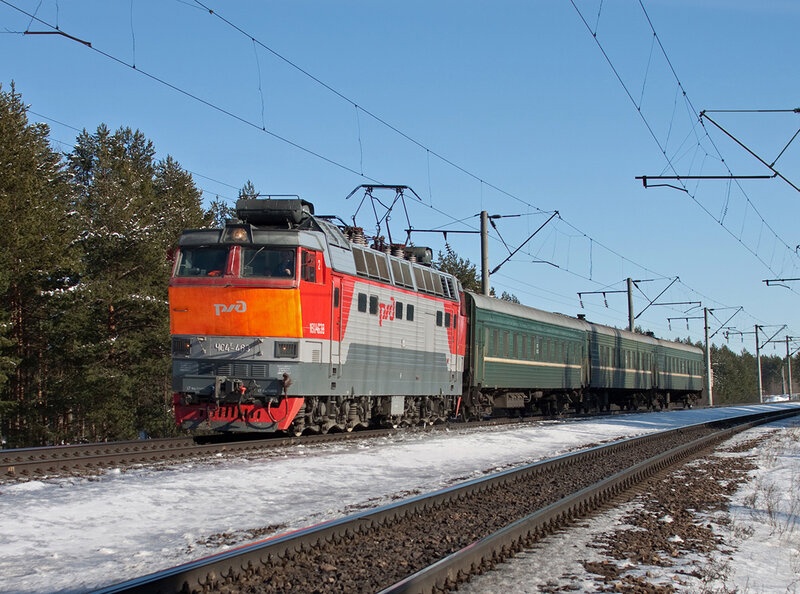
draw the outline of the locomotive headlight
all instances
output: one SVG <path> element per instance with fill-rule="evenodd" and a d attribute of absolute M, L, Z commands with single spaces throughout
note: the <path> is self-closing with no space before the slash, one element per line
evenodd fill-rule
<path fill-rule="evenodd" d="M 178 355 L 189 356 L 191 351 L 191 343 L 190 339 L 186 338 L 172 338 L 172 351 L 173 355 Z"/>
<path fill-rule="evenodd" d="M 240 227 L 232 230 L 231 237 L 232 241 L 237 242 L 247 242 L 249 238 L 246 229 Z"/>
<path fill-rule="evenodd" d="M 275 350 L 274 354 L 275 358 L 298 358 L 298 342 L 275 342 Z"/>

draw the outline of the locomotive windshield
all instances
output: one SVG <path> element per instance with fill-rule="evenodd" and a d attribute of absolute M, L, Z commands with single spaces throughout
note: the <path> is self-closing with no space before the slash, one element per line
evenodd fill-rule
<path fill-rule="evenodd" d="M 241 272 L 241 277 L 266 277 L 293 278 L 295 270 L 295 249 L 261 246 L 259 247 L 243 247 L 241 258 L 242 265 Z"/>
<path fill-rule="evenodd" d="M 175 276 L 184 277 L 209 276 L 222 276 L 227 262 L 228 250 L 228 246 L 216 246 L 212 247 L 183 247 L 180 252 L 180 256 Z"/>
<path fill-rule="evenodd" d="M 282 247 L 258 246 L 247 247 L 243 246 L 241 250 L 241 264 L 240 277 L 245 278 L 294 278 L 296 265 L 296 254 L 294 249 Z M 181 250 L 178 264 L 175 275 L 179 277 L 222 276 L 226 268 L 229 246 L 213 246 L 191 247 L 183 246 Z"/>

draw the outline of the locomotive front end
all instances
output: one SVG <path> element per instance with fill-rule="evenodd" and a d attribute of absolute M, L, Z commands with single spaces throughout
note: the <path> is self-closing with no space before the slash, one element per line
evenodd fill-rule
<path fill-rule="evenodd" d="M 182 235 L 169 289 L 173 371 L 173 404 L 176 423 L 186 429 L 208 429 L 227 432 L 287 430 L 305 401 L 297 392 L 304 374 L 303 303 L 308 300 L 303 294 L 319 292 L 322 285 L 316 280 L 323 275 L 320 244 L 297 230 L 294 222 L 310 205 L 299 200 L 258 200 L 271 203 L 268 209 L 272 216 L 257 221 L 247 220 L 246 205 L 255 201 L 240 201 L 239 219 L 229 221 L 223 229 L 188 230 Z"/>

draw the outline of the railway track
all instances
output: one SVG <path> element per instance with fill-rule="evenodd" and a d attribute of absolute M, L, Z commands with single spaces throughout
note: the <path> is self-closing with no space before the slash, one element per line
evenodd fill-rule
<path fill-rule="evenodd" d="M 105 593 L 130 592 L 268 592 L 297 591 L 340 592 L 367 591 L 388 593 L 403 592 L 438 592 L 451 590 L 473 573 L 481 572 L 576 518 L 583 516 L 654 474 L 690 457 L 753 425 L 792 415 L 799 411 L 777 411 L 700 425 L 618 442 L 478 479 L 441 491 L 266 540 L 101 590 Z"/>
<path fill-rule="evenodd" d="M 308 445 L 355 439 L 364 439 L 392 434 L 397 429 L 380 429 L 296 437 L 273 437 L 257 439 L 247 438 L 229 442 L 222 434 L 195 438 L 157 439 L 0 450 L 0 479 L 23 479 L 60 476 L 75 473 L 90 473 L 109 468 L 127 467 L 135 465 L 173 462 L 222 454 L 241 454 L 301 444 Z M 494 419 L 489 421 L 470 423 L 469 427 L 481 427 L 514 423 L 535 422 L 542 419 L 531 417 L 524 419 Z M 436 425 L 425 427 L 416 427 L 410 430 L 437 430 L 448 425 Z"/>
<path fill-rule="evenodd" d="M 220 454 L 231 454 L 244 453 L 295 444 L 298 438 L 280 438 L 258 439 L 207 443 L 197 442 L 193 438 L 159 439 L 32 448 L 0 450 L 0 478 L 19 479 L 62 475 L 77 472 L 93 472 L 108 468 L 176 461 Z M 386 431 L 347 433 L 303 437 L 303 443 L 309 444 L 324 441 L 340 440 L 385 434 Z"/>

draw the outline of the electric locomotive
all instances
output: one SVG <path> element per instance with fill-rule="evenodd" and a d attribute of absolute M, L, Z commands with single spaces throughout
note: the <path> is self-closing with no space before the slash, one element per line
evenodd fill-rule
<path fill-rule="evenodd" d="M 282 198 L 237 201 L 237 217 L 220 229 L 187 230 L 181 236 L 169 288 L 173 367 L 173 404 L 177 424 L 186 429 L 206 428 L 224 432 L 270 431 L 307 432 L 347 431 L 366 426 L 440 422 L 450 417 L 462 392 L 466 323 L 461 311 L 461 289 L 456 277 L 431 269 L 431 249 L 377 243 L 367 247 L 361 228 L 334 224 L 332 217 L 316 216 L 311 202 Z"/>

